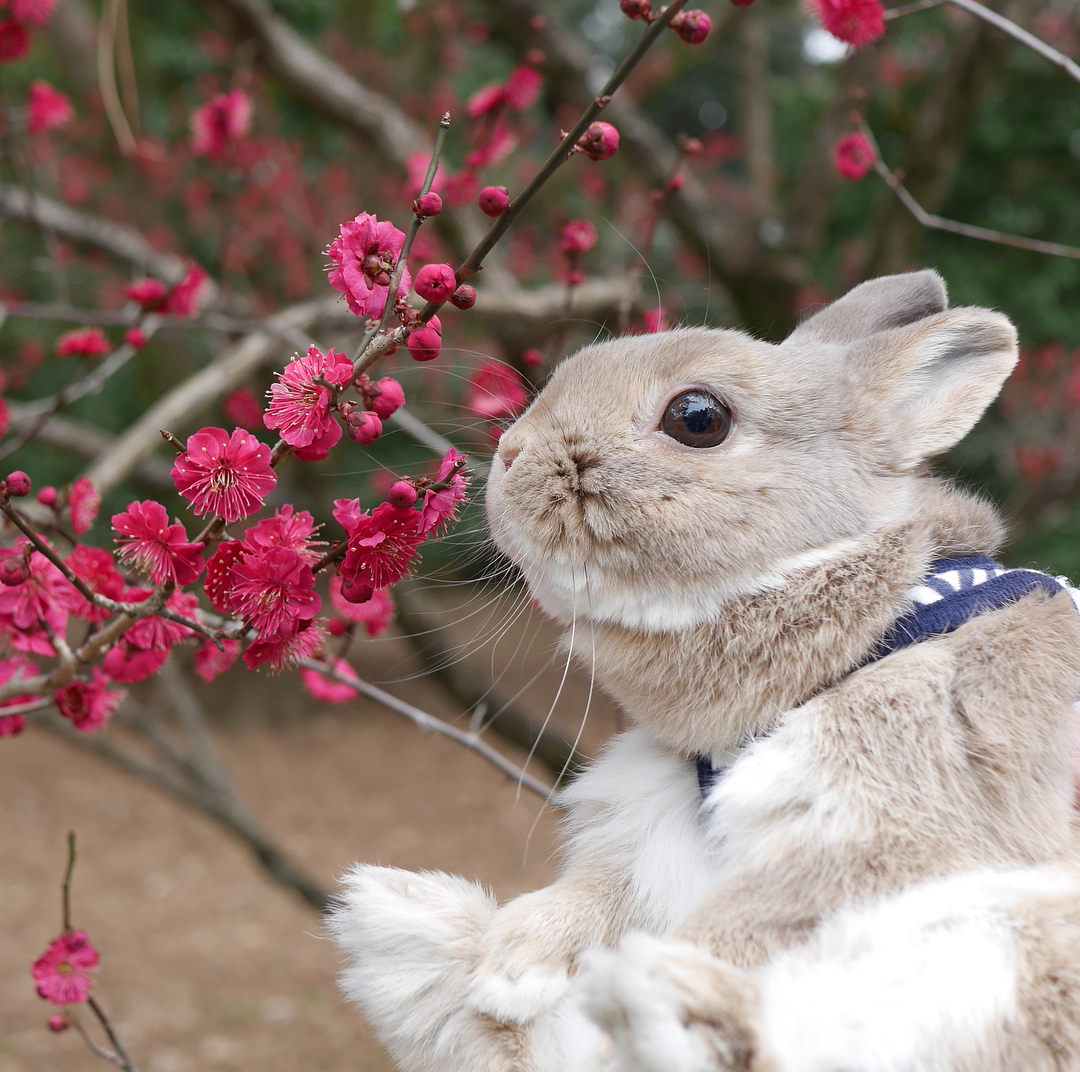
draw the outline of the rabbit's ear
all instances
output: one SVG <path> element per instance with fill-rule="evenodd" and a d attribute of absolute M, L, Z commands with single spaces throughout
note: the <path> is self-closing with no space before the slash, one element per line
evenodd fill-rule
<path fill-rule="evenodd" d="M 808 318 L 795 329 L 783 345 L 799 345 L 817 342 L 843 344 L 866 338 L 878 332 L 907 325 L 944 311 L 948 305 L 945 283 L 933 269 L 878 278 L 863 283 L 824 309 Z"/>
<path fill-rule="evenodd" d="M 967 434 L 999 392 L 1018 359 L 1016 329 L 1004 315 L 983 308 L 961 307 L 932 316 L 905 327 L 883 332 L 867 340 L 848 345 L 848 366 L 864 403 L 864 415 L 882 437 L 890 465 L 907 469 L 950 448 Z"/>

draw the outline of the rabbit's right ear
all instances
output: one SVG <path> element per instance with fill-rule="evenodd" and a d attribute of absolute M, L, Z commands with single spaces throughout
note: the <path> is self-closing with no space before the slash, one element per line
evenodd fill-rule
<path fill-rule="evenodd" d="M 818 342 L 846 344 L 892 328 L 902 327 L 944 311 L 948 305 L 945 283 L 934 270 L 927 270 L 877 278 L 860 284 L 844 296 L 801 323 L 783 343 L 784 347 Z"/>

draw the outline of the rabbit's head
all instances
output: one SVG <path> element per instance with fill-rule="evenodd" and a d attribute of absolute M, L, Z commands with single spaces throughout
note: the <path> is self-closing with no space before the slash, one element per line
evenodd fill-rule
<path fill-rule="evenodd" d="M 935 272 L 925 271 L 868 281 L 801 324 L 782 345 L 773 345 L 732 330 L 691 329 L 612 340 L 585 348 L 561 364 L 534 403 L 502 436 L 488 485 L 488 513 L 496 543 L 520 568 L 540 606 L 560 621 L 578 617 L 651 632 L 677 630 L 709 620 L 726 601 L 777 583 L 777 578 L 842 552 L 845 546 L 913 513 L 927 460 L 949 448 L 968 432 L 997 393 L 1016 361 L 1016 332 L 1005 316 L 982 308 L 948 308 L 944 285 Z"/>

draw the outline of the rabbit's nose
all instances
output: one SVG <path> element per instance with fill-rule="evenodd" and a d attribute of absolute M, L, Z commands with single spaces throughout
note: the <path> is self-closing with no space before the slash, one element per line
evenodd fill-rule
<path fill-rule="evenodd" d="M 510 468 L 514 460 L 520 453 L 521 447 L 511 447 L 504 444 L 500 444 L 498 455 L 502 461 L 506 470 Z"/>

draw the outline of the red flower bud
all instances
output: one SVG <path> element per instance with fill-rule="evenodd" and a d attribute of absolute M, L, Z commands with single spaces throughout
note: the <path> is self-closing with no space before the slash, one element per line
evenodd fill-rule
<path fill-rule="evenodd" d="M 413 286 L 417 294 L 423 299 L 433 302 L 441 302 L 446 300 L 453 292 L 457 285 L 453 269 L 447 264 L 427 264 L 417 272 Z"/>
<path fill-rule="evenodd" d="M 400 509 L 411 507 L 417 502 L 418 492 L 415 486 L 406 480 L 399 480 L 393 484 L 389 490 L 386 500 L 392 505 Z"/>
<path fill-rule="evenodd" d="M 334 618 L 329 620 L 327 627 L 329 634 L 336 637 L 344 635 L 348 630 L 348 623 L 341 619 Z"/>
<path fill-rule="evenodd" d="M 582 134 L 577 143 L 577 148 L 595 162 L 609 158 L 617 151 L 619 143 L 619 134 L 615 127 L 608 123 L 601 121 L 597 121 L 590 124 Z"/>
<path fill-rule="evenodd" d="M 687 156 L 696 156 L 701 154 L 704 150 L 703 144 L 698 138 L 688 137 L 680 141 L 680 147 L 683 154 Z"/>
<path fill-rule="evenodd" d="M 439 194 L 432 191 L 420 197 L 413 202 L 413 210 L 416 215 L 422 218 L 431 217 L 440 214 L 442 207 L 442 200 Z"/>
<path fill-rule="evenodd" d="M 580 285 L 583 281 L 584 277 L 582 271 L 575 269 L 568 272 L 567 283 L 572 286 Z"/>
<path fill-rule="evenodd" d="M 410 334 L 406 344 L 412 358 L 417 361 L 431 361 L 439 355 L 441 348 L 441 337 L 439 333 L 429 326 L 418 329 Z"/>
<path fill-rule="evenodd" d="M 546 54 L 540 48 L 532 48 L 527 50 L 523 58 L 526 65 L 533 67 L 539 67 L 544 65 L 547 60 Z"/>
<path fill-rule="evenodd" d="M 522 364 L 526 367 L 537 367 L 542 363 L 543 357 L 541 351 L 535 348 L 531 348 L 524 351 L 521 356 Z"/>
<path fill-rule="evenodd" d="M 755 0 L 731 0 L 733 5 L 739 7 L 747 7 L 751 5 Z"/>
<path fill-rule="evenodd" d="M 17 498 L 26 496 L 31 491 L 31 481 L 28 475 L 22 471 L 14 471 L 7 477 L 6 482 L 7 494 L 11 497 Z"/>
<path fill-rule="evenodd" d="M 358 578 L 347 580 L 343 577 L 340 591 L 343 598 L 348 602 L 355 604 L 360 604 L 369 601 L 376 590 L 370 585 Z"/>
<path fill-rule="evenodd" d="M 509 202 L 507 187 L 497 186 L 487 186 L 481 190 L 478 200 L 479 208 L 490 217 L 497 217 L 506 212 Z"/>
<path fill-rule="evenodd" d="M 390 377 L 385 377 L 374 383 L 367 381 L 366 376 L 359 386 L 365 408 L 373 412 L 382 420 L 388 419 L 405 401 L 404 392 L 399 382 Z"/>
<path fill-rule="evenodd" d="M 8 586 L 18 586 L 27 580 L 30 574 L 30 566 L 27 558 L 22 555 L 13 554 L 0 561 L 0 584 Z"/>
<path fill-rule="evenodd" d="M 676 172 L 669 180 L 667 185 L 669 190 L 674 192 L 680 190 L 684 183 L 684 176 Z"/>
<path fill-rule="evenodd" d="M 459 309 L 464 310 L 470 309 L 474 305 L 476 298 L 476 293 L 474 288 L 466 284 L 461 284 L 453 293 L 449 299 L 452 305 Z"/>
<path fill-rule="evenodd" d="M 597 243 L 597 233 L 590 221 L 577 219 L 569 221 L 562 229 L 560 239 L 560 250 L 569 256 L 586 252 Z"/>
<path fill-rule="evenodd" d="M 355 411 L 348 414 L 346 421 L 349 436 L 358 444 L 367 445 L 375 441 L 382 433 L 382 421 L 376 414 L 370 411 Z"/>
<path fill-rule="evenodd" d="M 48 1021 L 48 1027 L 51 1032 L 58 1033 L 64 1031 L 70 1026 L 71 1022 L 68 1017 L 58 1013 L 51 1016 Z"/>
<path fill-rule="evenodd" d="M 46 485 L 40 489 L 36 497 L 38 502 L 47 507 L 51 507 L 55 504 L 57 497 L 57 492 L 55 487 Z"/>
<path fill-rule="evenodd" d="M 839 173 L 848 180 L 856 181 L 863 178 L 873 168 L 875 159 L 874 150 L 865 136 L 860 131 L 841 137 L 834 147 L 834 165 Z"/>
<path fill-rule="evenodd" d="M 147 338 L 144 332 L 138 327 L 132 327 L 125 334 L 124 341 L 134 349 L 138 350 L 146 345 Z"/>
<path fill-rule="evenodd" d="M 711 21 L 708 15 L 700 10 L 695 9 L 691 10 L 684 10 L 676 14 L 668 24 L 669 28 L 674 31 L 685 41 L 690 44 L 697 45 L 704 41 L 711 29 Z"/>
<path fill-rule="evenodd" d="M 648 0 L 620 0 L 620 7 L 622 12 L 631 19 L 636 20 L 648 19 L 651 14 L 651 6 Z"/>

